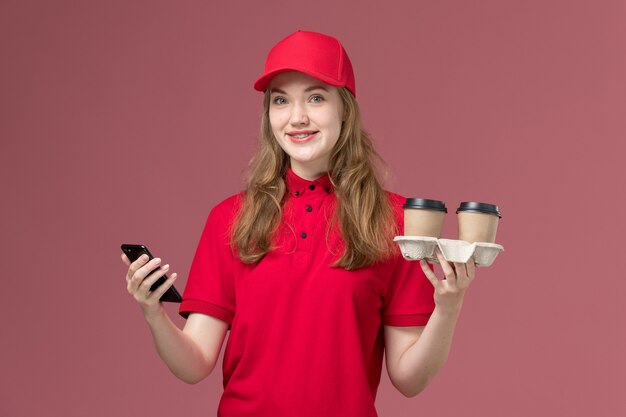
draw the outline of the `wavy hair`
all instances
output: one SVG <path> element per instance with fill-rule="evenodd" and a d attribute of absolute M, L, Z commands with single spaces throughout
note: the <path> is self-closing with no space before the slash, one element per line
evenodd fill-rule
<path fill-rule="evenodd" d="M 328 173 L 337 198 L 336 208 L 328 226 L 327 235 L 333 224 L 338 224 L 345 246 L 341 256 L 332 266 L 352 270 L 371 265 L 389 258 L 396 249 L 392 239 L 398 232 L 391 204 L 378 176 L 378 169 L 382 168 L 387 177 L 386 164 L 374 148 L 371 136 L 362 126 L 359 107 L 352 93 L 342 86 L 339 90 L 346 114 L 339 137 L 330 155 Z M 285 175 L 290 163 L 289 157 L 279 145 L 272 131 L 269 118 L 270 94 L 268 89 L 264 96 L 260 135 L 260 147 L 250 162 L 240 209 L 232 226 L 231 248 L 238 251 L 240 261 L 250 264 L 260 261 L 267 252 L 276 249 L 270 245 L 282 218 L 282 209 L 286 192 Z"/>

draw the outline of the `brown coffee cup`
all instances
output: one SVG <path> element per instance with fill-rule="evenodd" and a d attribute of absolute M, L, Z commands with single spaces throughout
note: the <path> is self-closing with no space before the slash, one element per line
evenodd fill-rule
<path fill-rule="evenodd" d="M 425 236 L 439 238 L 442 232 L 445 215 L 448 212 L 443 201 L 417 198 L 407 198 L 403 206 L 404 212 L 404 236 Z"/>
<path fill-rule="evenodd" d="M 459 240 L 463 240 L 471 243 L 478 242 L 495 243 L 497 228 L 499 220 L 501 216 L 498 206 L 486 203 L 476 202 L 462 202 L 456 212 L 458 216 L 458 232 Z"/>

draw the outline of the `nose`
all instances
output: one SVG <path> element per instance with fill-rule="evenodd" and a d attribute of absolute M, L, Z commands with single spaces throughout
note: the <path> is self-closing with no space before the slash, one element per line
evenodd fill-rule
<path fill-rule="evenodd" d="M 293 107 L 291 112 L 290 123 L 293 125 L 304 125 L 308 124 L 308 115 L 306 109 L 304 105 L 297 102 Z"/>

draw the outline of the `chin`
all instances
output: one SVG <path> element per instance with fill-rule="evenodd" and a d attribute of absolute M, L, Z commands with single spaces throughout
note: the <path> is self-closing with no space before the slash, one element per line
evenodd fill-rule
<path fill-rule="evenodd" d="M 317 160 L 318 159 L 314 157 L 312 158 L 302 158 L 296 155 L 297 156 L 292 156 L 290 157 L 292 160 L 302 164 L 308 164 L 315 163 Z"/>

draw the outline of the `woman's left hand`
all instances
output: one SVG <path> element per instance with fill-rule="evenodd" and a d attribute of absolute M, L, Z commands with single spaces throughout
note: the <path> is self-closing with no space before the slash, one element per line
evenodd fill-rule
<path fill-rule="evenodd" d="M 435 288 L 434 299 L 437 308 L 443 312 L 458 313 L 462 305 L 465 292 L 475 277 L 476 266 L 472 258 L 466 263 L 450 263 L 445 259 L 437 247 L 436 254 L 445 276 L 441 281 L 430 268 L 425 260 L 420 260 L 421 267 L 426 276 L 431 282 Z"/>

